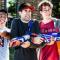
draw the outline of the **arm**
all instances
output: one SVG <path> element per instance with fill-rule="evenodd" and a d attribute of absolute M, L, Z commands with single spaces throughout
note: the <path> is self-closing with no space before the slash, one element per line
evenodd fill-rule
<path fill-rule="evenodd" d="M 19 26 L 18 25 L 18 19 L 16 19 L 12 21 L 11 26 L 11 34 L 10 32 L 11 36 L 11 39 L 17 37 L 19 35 L 18 30 Z M 20 41 L 16 40 L 11 40 L 10 45 L 9 43 L 10 47 L 13 47 L 14 44 L 14 46 L 18 45 L 16 46 L 20 45 Z"/>
<path fill-rule="evenodd" d="M 13 20 L 11 28 L 11 38 L 20 37 L 18 38 L 22 38 L 22 36 L 20 36 L 19 29 L 20 31 L 19 27 L 19 23 L 18 22 L 20 21 Z M 24 45 L 25 47 L 25 43 L 27 46 L 27 42 L 29 45 L 29 42 L 27 41 L 20 44 L 20 41 L 16 39 L 13 40 L 13 38 L 11 42 L 10 45 L 10 47 L 18 46 L 23 46 Z M 21 28 L 21 27 L 20 26 L 20 28 Z M 23 45 L 21 45 L 21 44 L 22 44 Z"/>
<path fill-rule="evenodd" d="M 33 48 L 35 48 L 43 46 L 43 45 L 46 43 L 42 42 L 42 39 L 41 41 L 39 37 L 31 37 L 32 39 L 31 38 L 31 43 L 30 47 Z M 38 21 L 35 21 L 33 25 L 32 32 L 32 33 L 39 34 L 40 32 L 39 25 Z M 37 40 L 37 38 L 38 38 L 38 39 Z M 35 42 L 32 42 L 33 41 Z M 38 41 L 39 41 L 39 42 L 38 43 Z"/>
<path fill-rule="evenodd" d="M 4 31 L 2 32 L 0 32 L 0 36 L 6 39 L 10 40 L 11 37 L 10 32 Z"/>
<path fill-rule="evenodd" d="M 11 38 L 13 38 L 17 36 L 18 36 L 18 30 L 19 26 L 18 25 L 18 21 L 16 19 L 12 21 L 11 26 Z"/>

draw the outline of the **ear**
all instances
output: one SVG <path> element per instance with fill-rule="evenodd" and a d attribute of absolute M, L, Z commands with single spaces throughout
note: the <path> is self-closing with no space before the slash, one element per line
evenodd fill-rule
<path fill-rule="evenodd" d="M 21 14 L 20 10 L 19 12 L 18 12 L 20 16 Z"/>
<path fill-rule="evenodd" d="M 40 11 L 40 14 L 42 14 L 42 11 Z"/>

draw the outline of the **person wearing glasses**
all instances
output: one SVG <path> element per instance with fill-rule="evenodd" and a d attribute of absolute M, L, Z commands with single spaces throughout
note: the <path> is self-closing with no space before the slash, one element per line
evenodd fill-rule
<path fill-rule="evenodd" d="M 49 34 L 48 33 L 58 32 L 58 28 L 54 28 L 56 27 L 54 23 L 55 22 L 56 23 L 54 19 L 52 18 L 52 14 L 53 4 L 49 1 L 43 0 L 45 1 L 41 1 L 38 5 L 39 11 L 42 16 L 42 20 L 40 20 L 39 27 L 40 25 L 40 30 L 42 34 L 45 33 Z M 52 40 L 48 43 L 42 48 L 41 48 L 39 56 L 39 60 L 59 60 L 58 50 L 57 45 L 58 44 L 54 41 L 54 37 L 50 37 L 52 38 L 49 40 Z M 55 30 L 54 31 L 54 29 L 55 29 Z"/>

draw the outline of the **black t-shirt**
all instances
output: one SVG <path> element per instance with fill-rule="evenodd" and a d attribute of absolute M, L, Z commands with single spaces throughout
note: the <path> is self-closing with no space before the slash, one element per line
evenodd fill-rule
<path fill-rule="evenodd" d="M 15 47 L 14 60 L 37 60 L 37 55 L 36 57 L 37 53 L 36 55 L 36 49 L 34 48 L 24 48 L 20 46 L 19 47 Z M 18 36 L 20 37 L 21 36 L 25 35 L 28 27 L 28 23 L 23 23 L 20 19 L 16 19 L 12 21 L 11 32 L 11 34 L 12 38 Z M 33 21 L 35 22 L 31 25 L 33 25 L 31 29 L 32 34 L 33 33 L 35 33 L 39 34 L 40 33 L 39 26 L 37 21 Z"/>

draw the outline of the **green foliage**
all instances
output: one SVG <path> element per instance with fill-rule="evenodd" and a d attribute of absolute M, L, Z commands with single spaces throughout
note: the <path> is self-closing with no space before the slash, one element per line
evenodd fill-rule
<path fill-rule="evenodd" d="M 8 12 L 11 13 L 12 16 L 16 16 L 16 3 L 14 3 L 10 1 L 9 0 L 10 7 L 8 7 Z"/>
<path fill-rule="evenodd" d="M 53 12 L 53 16 L 57 18 L 60 18 L 60 0 L 52 0 L 53 6 L 54 4 Z"/>
<path fill-rule="evenodd" d="M 52 2 L 54 6 L 54 8 L 53 8 L 53 17 L 57 17 L 57 18 L 60 18 L 60 0 L 52 0 Z M 13 17 L 17 15 L 17 5 L 16 2 L 12 3 L 11 1 L 9 3 L 10 4 L 10 7 L 8 8 L 8 11 L 9 11 Z M 13 56 L 14 56 L 14 49 L 13 48 L 10 48 L 10 60 L 13 60 Z M 30 3 L 32 3 L 36 7 L 36 10 L 38 12 L 37 8 L 38 2 L 37 2 L 38 0 L 29 0 L 29 1 L 32 1 Z M 39 15 L 40 14 L 35 12 L 33 13 L 32 17 L 34 15 L 34 13 L 36 13 L 37 14 L 37 19 L 40 20 L 40 15 Z M 26 0 L 19 0 L 20 2 L 25 2 Z M 40 0 L 39 0 L 40 1 Z"/>

